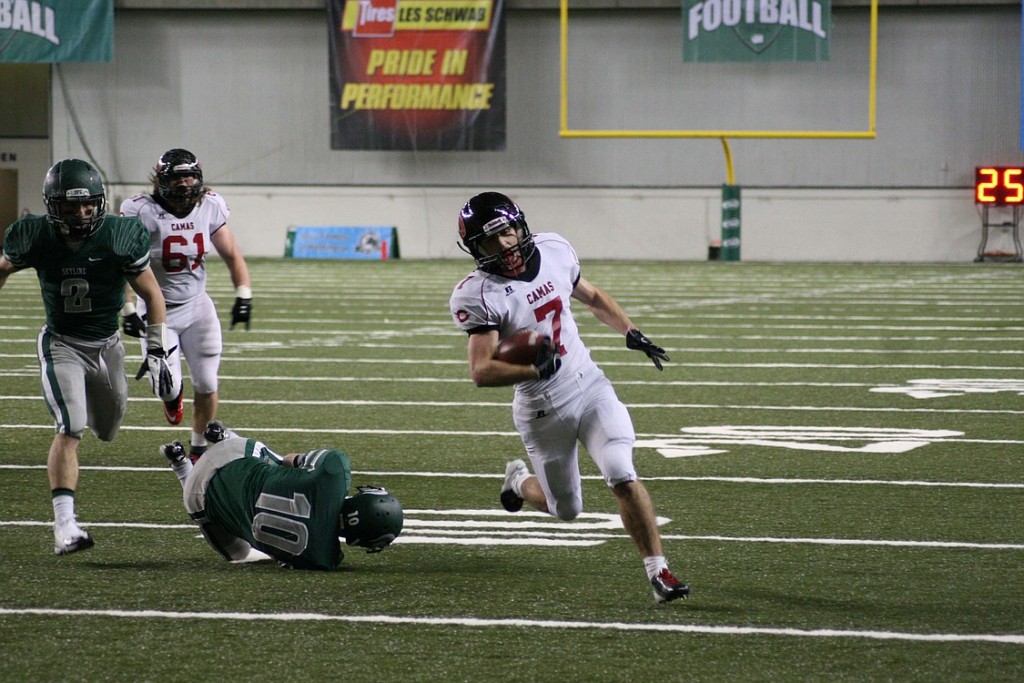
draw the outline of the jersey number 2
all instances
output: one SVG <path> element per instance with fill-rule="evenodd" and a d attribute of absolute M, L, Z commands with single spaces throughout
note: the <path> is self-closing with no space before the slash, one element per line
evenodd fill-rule
<path fill-rule="evenodd" d="M 79 278 L 70 278 L 61 281 L 61 295 L 64 296 L 64 309 L 66 313 L 87 313 L 92 311 L 91 299 L 87 296 L 89 291 L 89 284 L 87 280 Z"/>

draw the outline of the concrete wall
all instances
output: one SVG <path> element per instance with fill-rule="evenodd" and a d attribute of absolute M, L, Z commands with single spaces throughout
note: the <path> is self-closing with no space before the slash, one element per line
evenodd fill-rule
<path fill-rule="evenodd" d="M 118 11 L 114 64 L 64 64 L 53 81 L 52 160 L 92 151 L 117 196 L 143 186 L 156 157 L 169 147 L 186 146 L 201 156 L 208 180 L 229 199 L 244 250 L 254 255 L 281 253 L 289 224 L 386 224 L 398 226 L 403 257 L 455 258 L 454 214 L 470 194 L 498 188 L 519 198 L 534 230 L 558 230 L 574 240 L 585 258 L 706 258 L 708 241 L 718 237 L 720 185 L 726 180 L 723 150 L 719 140 L 564 139 L 558 136 L 558 13 L 542 9 L 508 11 L 508 143 L 505 151 L 475 153 L 334 151 L 328 148 L 327 28 L 323 11 Z M 1024 164 L 1020 143 L 1020 5 L 885 7 L 880 13 L 876 140 L 731 140 L 737 183 L 743 186 L 743 259 L 789 260 L 971 261 L 981 230 L 969 190 L 975 164 Z M 683 65 L 678 9 L 573 11 L 570 26 L 570 127 L 866 129 L 868 10 L 864 7 L 835 8 L 832 59 L 825 64 Z"/>
<path fill-rule="evenodd" d="M 974 259 L 980 240 L 980 220 L 968 195 L 958 190 L 799 190 L 758 188 L 742 190 L 742 259 L 746 261 L 857 261 L 968 262 Z M 709 242 L 719 238 L 721 189 L 551 189 L 504 187 L 522 205 L 532 230 L 559 232 L 571 240 L 582 258 L 698 260 L 707 259 Z M 402 258 L 467 258 L 457 247 L 456 213 L 468 197 L 469 188 L 432 187 L 410 188 L 265 188 L 242 186 L 219 186 L 232 209 L 231 226 L 247 254 L 255 256 L 282 256 L 288 227 L 296 225 L 397 225 Z M 111 193 L 118 200 L 145 186 L 114 186 Z"/>

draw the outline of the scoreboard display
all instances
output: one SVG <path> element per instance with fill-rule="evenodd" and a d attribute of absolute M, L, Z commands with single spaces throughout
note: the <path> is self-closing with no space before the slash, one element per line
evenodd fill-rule
<path fill-rule="evenodd" d="M 997 206 L 1013 206 L 1024 205 L 1024 167 L 1014 166 L 980 166 L 976 168 L 974 187 L 975 204 Z"/>

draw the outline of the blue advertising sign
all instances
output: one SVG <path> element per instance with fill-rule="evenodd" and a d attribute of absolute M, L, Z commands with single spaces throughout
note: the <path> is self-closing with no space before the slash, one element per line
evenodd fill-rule
<path fill-rule="evenodd" d="M 399 258 L 397 228 L 390 226 L 298 226 L 289 228 L 286 241 L 285 258 L 385 260 Z"/>

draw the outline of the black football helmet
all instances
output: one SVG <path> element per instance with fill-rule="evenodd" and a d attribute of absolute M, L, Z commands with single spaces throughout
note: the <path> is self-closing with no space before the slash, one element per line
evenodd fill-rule
<path fill-rule="evenodd" d="M 399 535 L 402 529 L 404 517 L 401 505 L 396 498 L 383 488 L 375 486 L 359 486 L 357 494 L 346 498 L 343 503 L 341 511 L 341 530 L 347 544 L 367 548 L 368 553 L 380 552 L 390 545 Z"/>
<path fill-rule="evenodd" d="M 178 147 L 167 151 L 160 157 L 154 171 L 158 195 L 166 201 L 175 205 L 191 208 L 204 194 L 203 174 L 201 166 L 196 156 L 190 151 Z M 171 181 L 173 177 L 193 175 L 196 179 L 196 184 L 189 186 L 181 185 L 173 186 Z"/>
<path fill-rule="evenodd" d="M 478 268 L 486 272 L 509 276 L 522 272 L 535 250 L 533 238 L 526 222 L 524 213 L 515 202 L 505 195 L 497 192 L 484 192 L 473 197 L 464 206 L 459 215 L 459 234 L 462 242 L 459 246 L 473 257 Z M 503 230 L 508 227 L 516 228 L 519 238 L 517 244 L 497 254 L 485 254 L 481 247 L 481 242 L 486 238 Z M 509 266 L 517 262 L 517 257 L 522 257 L 518 267 L 513 271 Z"/>
<path fill-rule="evenodd" d="M 91 165 L 85 161 L 77 159 L 66 159 L 56 163 L 48 170 L 44 182 L 43 193 L 49 222 L 63 237 L 73 240 L 84 240 L 98 230 L 105 216 L 105 187 L 98 171 Z M 84 219 L 79 217 L 68 218 L 63 215 L 62 210 L 67 203 L 96 203 L 96 209 L 92 216 Z"/>

